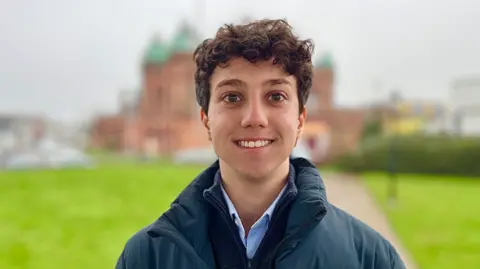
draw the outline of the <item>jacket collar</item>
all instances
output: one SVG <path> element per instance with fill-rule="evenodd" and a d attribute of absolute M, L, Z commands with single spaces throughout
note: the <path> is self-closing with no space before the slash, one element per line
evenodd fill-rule
<path fill-rule="evenodd" d="M 203 261 L 212 267 L 215 263 L 208 235 L 208 233 L 199 231 L 207 231 L 208 225 L 209 204 L 203 197 L 203 191 L 212 186 L 215 173 L 219 170 L 219 162 L 217 161 L 199 174 L 178 196 L 171 204 L 170 209 L 161 215 L 159 219 L 146 228 L 147 234 L 153 237 L 165 236 L 176 242 L 179 246 L 184 248 L 194 256 L 198 255 Z"/>
<path fill-rule="evenodd" d="M 286 229 L 286 237 L 292 237 L 293 241 L 301 241 L 323 218 L 327 212 L 328 203 L 325 186 L 317 168 L 309 161 L 303 158 L 296 158 L 290 160 L 295 169 L 296 173 L 295 178 L 295 182 L 297 189 L 296 197 L 291 206 Z"/>

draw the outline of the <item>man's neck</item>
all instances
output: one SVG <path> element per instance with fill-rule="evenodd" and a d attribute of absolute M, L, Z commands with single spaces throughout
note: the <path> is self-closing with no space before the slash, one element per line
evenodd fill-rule
<path fill-rule="evenodd" d="M 258 179 L 252 179 L 242 178 L 241 176 L 226 165 L 220 165 L 220 170 L 222 177 L 223 186 L 240 217 L 247 234 L 251 227 L 264 213 L 273 202 L 287 183 L 287 181 L 289 170 L 289 160 L 286 160 L 286 162 L 281 164 L 275 171 L 274 173 L 266 178 Z"/>

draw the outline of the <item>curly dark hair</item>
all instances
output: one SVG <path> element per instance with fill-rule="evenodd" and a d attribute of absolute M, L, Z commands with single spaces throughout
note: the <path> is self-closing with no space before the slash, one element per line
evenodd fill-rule
<path fill-rule="evenodd" d="M 214 38 L 204 40 L 196 49 L 194 53 L 194 58 L 197 68 L 195 74 L 195 84 L 196 98 L 198 103 L 206 113 L 208 113 L 210 94 L 210 77 L 217 66 L 224 66 L 233 58 L 241 57 L 253 63 L 261 61 L 265 61 L 273 59 L 273 64 L 280 64 L 285 72 L 296 77 L 297 83 L 300 112 L 302 112 L 309 95 L 310 89 L 312 85 L 312 75 L 313 71 L 312 60 L 314 45 L 312 39 L 301 40 L 292 32 L 292 28 L 286 20 L 273 20 L 265 19 L 242 25 L 227 24 L 221 27 L 217 32 Z"/>

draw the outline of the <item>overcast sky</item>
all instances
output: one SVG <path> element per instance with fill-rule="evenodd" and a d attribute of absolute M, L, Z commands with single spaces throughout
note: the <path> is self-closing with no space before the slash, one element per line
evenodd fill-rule
<path fill-rule="evenodd" d="M 315 1 L 205 0 L 205 8 L 201 7 L 199 0 L 81 0 L 0 0 L 0 112 L 41 113 L 59 119 L 78 119 L 91 116 L 93 113 L 115 111 L 119 90 L 138 88 L 140 84 L 139 67 L 141 54 L 154 32 L 160 32 L 167 40 L 174 30 L 175 23 L 187 17 L 200 27 L 204 36 L 211 35 L 223 23 L 236 21 L 245 14 L 255 18 L 287 18 L 302 37 L 310 37 L 316 42 L 316 52 L 332 51 L 337 65 L 336 102 L 340 105 L 357 105 L 386 95 L 388 89 L 399 88 L 405 97 L 420 98 L 448 99 L 450 81 L 459 76 L 480 74 L 480 2 L 473 0 L 373 0 Z"/>

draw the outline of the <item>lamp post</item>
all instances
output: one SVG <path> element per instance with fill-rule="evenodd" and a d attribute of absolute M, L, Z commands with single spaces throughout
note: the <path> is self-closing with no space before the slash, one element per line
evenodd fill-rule
<path fill-rule="evenodd" d="M 390 138 L 389 154 L 388 163 L 388 174 L 387 199 L 389 207 L 393 207 L 396 205 L 398 198 L 398 178 L 396 169 L 398 160 L 397 159 L 397 144 L 396 142 L 397 138 L 395 132 Z"/>
<path fill-rule="evenodd" d="M 400 98 L 399 94 L 393 90 L 390 97 L 390 109 L 389 113 L 390 125 L 389 144 L 388 159 L 387 161 L 388 165 L 387 172 L 388 176 L 387 193 L 387 202 L 390 207 L 394 207 L 398 200 L 398 177 L 397 173 L 398 159 L 398 145 L 397 141 L 398 129 L 398 121 L 400 118 L 399 112 L 396 105 Z"/>

